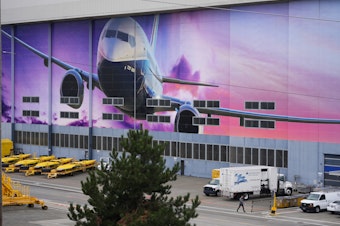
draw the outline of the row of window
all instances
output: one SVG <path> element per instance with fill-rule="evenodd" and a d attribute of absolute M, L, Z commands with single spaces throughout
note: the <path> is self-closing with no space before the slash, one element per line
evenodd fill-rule
<path fill-rule="evenodd" d="M 244 119 L 244 125 L 245 127 L 254 128 L 275 128 L 275 121 L 263 120 L 258 120 Z M 194 117 L 192 119 L 193 121 L 193 125 L 213 125 L 215 126 L 220 124 L 220 120 L 219 118 L 203 117 Z M 166 123 L 170 123 L 170 116 L 156 115 L 147 115 L 147 121 L 150 122 Z M 109 113 L 103 113 L 102 115 L 104 120 L 124 121 L 124 116 L 123 114 Z M 60 117 L 63 118 L 78 119 L 79 117 L 79 113 L 77 112 L 60 112 Z M 27 110 L 23 110 L 23 116 L 32 117 L 39 117 L 39 111 Z"/>
<path fill-rule="evenodd" d="M 226 162 L 242 164 L 274 166 L 288 168 L 288 150 L 277 149 L 279 150 L 263 148 L 239 147 L 216 144 L 190 143 L 173 141 L 153 140 L 153 145 L 161 144 L 165 144 L 164 156 L 178 157 L 183 158 Z M 69 148 L 84 149 L 88 149 L 89 141 L 89 137 L 85 135 L 69 134 L 64 134 L 54 133 L 52 136 L 52 146 Z M 47 133 L 20 131 L 15 132 L 16 143 L 23 144 L 46 146 L 48 145 L 48 138 Z M 94 136 L 92 138 L 92 149 L 99 150 L 110 151 L 114 149 L 122 151 L 120 144 L 120 137 Z"/>
<path fill-rule="evenodd" d="M 244 126 L 250 128 L 268 128 L 275 129 L 275 121 L 271 120 L 264 120 L 244 119 L 240 118 L 240 126 Z M 265 102 L 245 101 L 245 109 L 258 109 L 275 110 L 275 102 Z M 219 125 L 220 122 L 219 118 L 203 117 L 193 117 L 193 125 Z M 218 108 L 220 104 L 220 101 L 198 100 L 194 100 L 194 107 L 207 108 Z M 170 100 L 162 99 L 157 99 L 147 98 L 147 107 L 170 107 Z M 147 115 L 147 121 L 151 122 L 166 123 L 170 123 L 170 116 Z M 103 98 L 103 104 L 107 105 L 122 106 L 124 105 L 124 98 Z M 123 121 L 124 119 L 123 115 L 119 114 L 103 113 L 103 119 L 106 120 Z M 73 112 L 60 112 L 60 118 L 70 118 L 75 119 L 79 118 L 79 113 Z M 61 103 L 71 104 L 78 103 L 78 98 L 72 97 L 61 97 Z M 39 117 L 39 111 L 23 110 L 23 116 Z M 23 102 L 39 102 L 39 97 L 23 97 Z"/>

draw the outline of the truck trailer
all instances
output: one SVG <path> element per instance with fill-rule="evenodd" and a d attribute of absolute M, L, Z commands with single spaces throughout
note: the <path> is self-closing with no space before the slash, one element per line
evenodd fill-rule
<path fill-rule="evenodd" d="M 278 173 L 278 168 L 274 167 L 266 166 L 246 166 L 242 167 L 235 167 L 221 168 L 220 173 L 221 195 L 228 198 L 238 199 L 242 194 L 245 200 L 249 199 L 249 195 L 274 194 L 274 193 L 287 195 L 291 195 L 293 190 L 292 183 L 284 179 L 284 175 Z"/>

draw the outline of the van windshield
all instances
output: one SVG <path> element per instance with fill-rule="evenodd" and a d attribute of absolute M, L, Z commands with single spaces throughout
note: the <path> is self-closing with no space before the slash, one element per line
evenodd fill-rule
<path fill-rule="evenodd" d="M 219 179 L 212 179 L 209 183 L 209 184 L 214 185 L 219 185 Z"/>
<path fill-rule="evenodd" d="M 311 194 L 306 198 L 309 200 L 319 200 L 319 196 L 321 195 L 318 194 Z"/>

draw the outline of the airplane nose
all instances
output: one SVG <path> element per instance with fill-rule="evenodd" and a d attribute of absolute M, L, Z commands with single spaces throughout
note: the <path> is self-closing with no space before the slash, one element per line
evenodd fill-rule
<path fill-rule="evenodd" d="M 134 77 L 134 73 L 126 69 L 126 65 L 120 62 L 112 62 L 105 60 L 99 65 L 98 71 L 99 79 L 101 87 L 106 96 L 111 97 L 121 97 L 128 98 L 133 97 L 133 91 L 134 83 L 133 85 Z"/>

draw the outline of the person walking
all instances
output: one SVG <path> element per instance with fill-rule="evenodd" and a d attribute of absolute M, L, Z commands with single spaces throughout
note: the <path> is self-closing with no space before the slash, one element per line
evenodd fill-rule
<path fill-rule="evenodd" d="M 239 209 L 241 206 L 242 208 L 244 213 L 245 212 L 246 212 L 244 208 L 244 195 L 242 195 L 239 199 L 239 205 L 237 209 L 237 213 Z"/>

